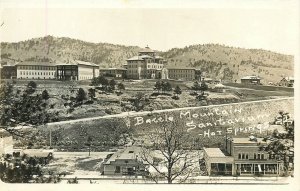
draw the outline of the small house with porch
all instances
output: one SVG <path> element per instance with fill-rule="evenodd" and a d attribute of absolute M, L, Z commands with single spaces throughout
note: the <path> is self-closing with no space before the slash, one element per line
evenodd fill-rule
<path fill-rule="evenodd" d="M 103 164 L 103 170 L 102 174 L 105 175 L 117 175 L 122 176 L 126 175 L 141 176 L 146 175 L 146 168 L 147 164 L 141 157 L 142 148 L 137 146 L 130 146 L 132 147 L 127 147 L 123 149 L 118 151 L 109 157 Z"/>

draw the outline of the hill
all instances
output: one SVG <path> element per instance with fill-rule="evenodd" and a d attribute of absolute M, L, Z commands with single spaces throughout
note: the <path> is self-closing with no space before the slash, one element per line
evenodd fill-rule
<path fill-rule="evenodd" d="M 120 66 L 125 63 L 126 63 L 126 59 L 136 54 L 140 47 L 129 46 L 117 45 L 106 43 L 92 43 L 74 39 L 64 37 L 58 38 L 50 36 L 45 37 L 32 39 L 15 43 L 11 43 L 1 42 L 1 59 L 14 59 L 20 61 L 56 61 L 65 62 L 72 59 L 76 59 L 84 61 L 90 61 L 99 65 L 107 66 L 112 67 L 116 66 Z"/>
<path fill-rule="evenodd" d="M 251 49 L 237 48 L 216 44 L 206 44 L 204 45 L 194 45 L 183 48 L 175 48 L 161 54 L 168 60 L 168 65 L 173 66 L 190 66 L 198 68 L 205 72 L 207 77 L 208 77 L 231 81 L 237 80 L 238 82 L 241 77 L 249 75 L 257 75 L 261 77 L 265 83 L 272 81 L 276 83 L 281 79 L 281 76 L 293 76 L 294 64 L 293 56 L 281 54 L 261 49 Z"/>
<path fill-rule="evenodd" d="M 260 49 L 248 49 L 231 47 L 217 44 L 207 44 L 203 45 L 193 45 L 182 48 L 174 48 L 165 52 L 159 52 L 159 54 L 167 59 L 169 66 L 185 66 L 198 68 L 205 72 L 207 77 L 211 77 L 228 81 L 238 81 L 241 77 L 249 75 L 257 75 L 261 77 L 263 82 L 266 83 L 271 81 L 275 83 L 279 81 L 282 76 L 293 76 L 294 64 L 294 58 L 291 56 Z M 92 43 L 64 37 L 60 38 L 49 36 L 33 39 L 14 43 L 1 42 L 1 59 L 12 59 L 20 61 L 54 61 L 66 62 L 71 59 L 76 59 L 93 62 L 103 67 L 109 67 L 122 66 L 130 56 L 136 55 L 140 48 L 136 46 L 128 46 L 105 43 Z"/>

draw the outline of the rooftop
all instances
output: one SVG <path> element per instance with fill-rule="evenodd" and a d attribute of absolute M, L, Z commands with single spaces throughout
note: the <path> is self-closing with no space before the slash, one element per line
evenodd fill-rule
<path fill-rule="evenodd" d="M 259 143 L 264 142 L 265 144 L 265 141 L 263 141 L 263 138 L 256 138 L 256 142 L 255 140 L 251 140 L 250 138 L 232 138 L 234 144 L 235 143 L 239 143 L 237 144 L 242 143 L 249 143 L 247 144 Z"/>
<path fill-rule="evenodd" d="M 204 150 L 207 154 L 209 157 L 226 157 L 224 153 L 219 149 L 221 148 L 204 148 Z"/>
<path fill-rule="evenodd" d="M 106 164 L 108 164 L 113 161 L 115 161 L 119 159 L 120 160 L 126 160 L 135 159 L 140 155 L 141 151 L 141 147 L 133 146 L 129 147 L 127 147 L 123 149 L 118 151 L 111 156 L 107 161 Z"/>
<path fill-rule="evenodd" d="M 99 66 L 93 63 L 89 62 L 88 62 L 77 60 L 70 60 L 66 63 L 60 63 L 55 65 L 82 65 L 93 66 L 97 67 Z"/>
<path fill-rule="evenodd" d="M 154 50 L 150 49 L 149 46 L 146 46 L 146 47 L 140 50 L 139 52 L 143 52 L 141 53 L 145 52 L 150 53 L 154 53 Z"/>
<path fill-rule="evenodd" d="M 30 61 L 24 61 L 22 62 L 21 62 L 15 65 L 22 66 L 24 65 L 29 66 L 54 66 L 57 64 L 49 62 L 44 62 Z"/>
<path fill-rule="evenodd" d="M 98 70 L 126 70 L 128 69 L 122 68 L 101 68 Z"/>
<path fill-rule="evenodd" d="M 257 76 L 245 76 L 240 79 L 255 79 L 259 80 L 260 78 Z"/>

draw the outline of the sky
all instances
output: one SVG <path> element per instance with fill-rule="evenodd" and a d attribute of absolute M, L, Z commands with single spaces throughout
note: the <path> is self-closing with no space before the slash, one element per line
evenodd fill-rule
<path fill-rule="evenodd" d="M 174 0 L 172 4 L 167 1 L 151 1 L 156 3 L 148 4 L 144 1 L 130 0 L 114 1 L 110 4 L 105 4 L 101 1 L 90 0 L 84 1 L 76 0 L 68 4 L 54 0 L 37 1 L 33 0 L 28 2 L 0 0 L 1 11 L 0 24 L 4 24 L 0 28 L 0 38 L 2 42 L 15 42 L 48 35 L 59 37 L 68 37 L 96 43 L 103 42 L 144 47 L 148 45 L 153 49 L 164 51 L 175 47 L 180 48 L 191 45 L 198 44 L 217 43 L 235 47 L 264 49 L 287 54 L 295 54 L 299 47 L 299 10 L 297 1 L 287 0 L 264 0 L 240 1 L 204 0 L 197 3 L 191 0 L 185 1 Z"/>

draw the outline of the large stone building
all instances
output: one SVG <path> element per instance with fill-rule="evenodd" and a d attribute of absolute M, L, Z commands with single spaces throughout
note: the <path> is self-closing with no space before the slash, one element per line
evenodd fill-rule
<path fill-rule="evenodd" d="M 278 176 L 282 174 L 283 165 L 282 161 L 278 161 L 274 156 L 261 149 L 260 150 L 261 146 L 266 146 L 267 142 L 260 138 L 256 138 L 252 136 L 248 138 L 227 138 L 225 141 L 225 147 L 222 151 L 220 148 L 204 148 L 204 157 L 209 176 L 210 175 L 223 175 L 246 176 Z"/>
<path fill-rule="evenodd" d="M 17 64 L 16 65 L 17 75 L 17 79 L 55 79 L 56 77 L 56 67 L 55 63 L 47 62 L 37 62 L 29 61 L 25 61 Z"/>
<path fill-rule="evenodd" d="M 156 52 L 152 50 L 151 50 L 148 46 L 140 51 L 139 51 L 138 55 L 131 58 L 127 59 L 127 78 L 134 79 L 158 79 L 165 78 L 160 71 L 164 68 L 164 65 L 166 62 L 163 58 L 157 55 L 156 56 Z"/>
<path fill-rule="evenodd" d="M 57 74 L 57 79 L 60 80 L 86 80 L 94 78 L 99 76 L 99 66 L 93 63 L 76 60 L 72 61 L 67 62 L 69 63 L 64 63 L 56 64 Z"/>

